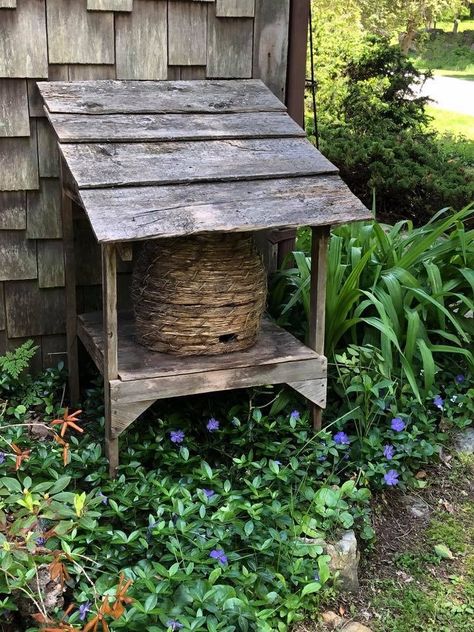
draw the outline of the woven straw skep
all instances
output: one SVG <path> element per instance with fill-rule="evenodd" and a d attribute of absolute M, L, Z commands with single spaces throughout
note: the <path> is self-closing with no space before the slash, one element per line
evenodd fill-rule
<path fill-rule="evenodd" d="M 262 260 L 256 249 L 252 235 L 240 234 L 212 234 L 173 239 L 151 240 L 145 244 L 135 266 L 132 289 L 138 341 L 149 349 L 179 355 L 213 355 L 246 349 L 256 342 L 266 301 L 266 274 Z"/>

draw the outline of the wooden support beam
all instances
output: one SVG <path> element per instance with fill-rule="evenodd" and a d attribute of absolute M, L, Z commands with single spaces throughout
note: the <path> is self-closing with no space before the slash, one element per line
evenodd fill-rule
<path fill-rule="evenodd" d="M 325 324 L 326 292 L 327 270 L 327 254 L 330 232 L 330 226 L 312 227 L 312 238 L 311 259 L 312 263 L 310 293 L 310 308 L 308 345 L 319 354 L 324 356 Z M 313 422 L 313 426 L 315 430 L 320 430 L 322 423 L 322 406 L 311 405 L 311 411 Z"/>

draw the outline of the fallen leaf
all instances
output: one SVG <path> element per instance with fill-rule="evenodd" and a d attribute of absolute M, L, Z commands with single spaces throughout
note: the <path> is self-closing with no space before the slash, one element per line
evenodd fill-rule
<path fill-rule="evenodd" d="M 434 550 L 437 556 L 441 558 L 442 559 L 452 559 L 454 558 L 453 554 L 449 548 L 445 545 L 443 544 L 439 544 L 434 546 Z"/>

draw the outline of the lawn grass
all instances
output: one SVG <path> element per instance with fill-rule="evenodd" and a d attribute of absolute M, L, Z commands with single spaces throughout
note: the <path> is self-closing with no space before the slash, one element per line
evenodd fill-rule
<path fill-rule="evenodd" d="M 467 164 L 474 165 L 474 116 L 466 115 L 445 110 L 431 106 L 427 106 L 426 111 L 432 118 L 430 126 L 438 132 L 440 140 L 449 158 L 458 156 Z"/>
<path fill-rule="evenodd" d="M 433 39 L 429 39 L 425 41 L 420 41 L 418 45 L 419 49 L 417 53 L 412 55 L 413 62 L 419 70 L 431 70 L 437 74 L 442 74 L 464 78 L 472 78 L 474 75 L 474 50 L 472 50 L 469 43 L 461 33 L 457 37 L 447 33 L 436 35 Z"/>
<path fill-rule="evenodd" d="M 459 22 L 458 27 L 458 32 L 462 32 L 471 30 L 474 31 L 474 19 L 464 19 Z M 436 23 L 436 28 L 441 29 L 446 32 L 453 32 L 453 21 L 448 22 L 446 21 L 442 21 Z"/>

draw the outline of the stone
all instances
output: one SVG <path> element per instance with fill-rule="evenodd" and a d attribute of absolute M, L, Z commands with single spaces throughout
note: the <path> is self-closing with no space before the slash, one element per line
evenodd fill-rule
<path fill-rule="evenodd" d="M 353 530 L 349 530 L 344 533 L 340 541 L 335 544 L 328 544 L 326 553 L 330 556 L 329 568 L 332 574 L 338 573 L 338 580 L 343 591 L 347 592 L 356 593 L 359 591 L 358 568 L 360 557 L 356 536 Z"/>
<path fill-rule="evenodd" d="M 466 454 L 474 454 L 474 429 L 473 427 L 467 428 L 460 432 L 456 434 L 454 442 L 455 447 L 457 451 Z"/>
<path fill-rule="evenodd" d="M 347 624 L 342 628 L 341 627 L 341 632 L 372 632 L 371 629 L 364 625 L 356 622 L 352 622 Z"/>
<path fill-rule="evenodd" d="M 431 511 L 430 506 L 422 499 L 418 497 L 410 495 L 406 495 L 402 499 L 407 511 L 414 517 L 418 519 L 425 519 L 429 518 Z"/>
<path fill-rule="evenodd" d="M 330 630 L 334 630 L 344 622 L 343 618 L 338 615 L 332 611 L 328 611 L 321 614 L 321 618 L 325 626 Z"/>

